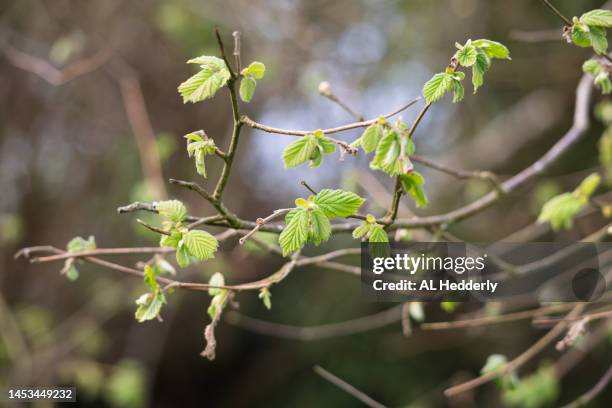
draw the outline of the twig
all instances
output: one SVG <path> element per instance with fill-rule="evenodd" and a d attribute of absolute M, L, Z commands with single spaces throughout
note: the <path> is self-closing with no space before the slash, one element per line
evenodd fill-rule
<path fill-rule="evenodd" d="M 576 408 L 586 406 L 602 392 L 605 390 L 608 384 L 612 379 L 612 367 L 611 365 L 605 373 L 590 390 L 578 398 L 563 408 Z"/>
<path fill-rule="evenodd" d="M 293 130 L 270 127 L 256 122 L 246 116 L 242 116 L 240 121 L 250 127 L 264 131 L 268 133 L 272 133 L 296 136 L 303 136 L 308 134 L 312 134 L 315 130 L 306 131 L 302 130 Z M 353 129 L 367 127 L 379 120 L 378 118 L 370 120 L 352 123 L 350 124 L 322 130 L 324 134 L 330 134 L 337 133 Z M 400 108 L 383 116 L 386 118 L 392 117 L 410 107 L 420 100 L 421 96 L 416 98 Z"/>
<path fill-rule="evenodd" d="M 419 163 L 425 166 L 453 176 L 460 179 L 480 179 L 491 183 L 493 187 L 499 189 L 500 187 L 500 183 L 498 178 L 494 173 L 487 171 L 469 171 L 451 168 L 443 164 L 438 163 L 419 155 L 414 155 L 409 158 L 414 162 Z"/>
<path fill-rule="evenodd" d="M 384 405 L 376 401 L 364 393 L 345 381 L 336 376 L 328 371 L 317 365 L 313 367 L 314 372 L 323 378 L 336 386 L 354 397 L 366 405 L 372 408 L 385 408 Z"/>
<path fill-rule="evenodd" d="M 365 120 L 364 116 L 360 114 L 353 110 L 337 96 L 333 92 L 330 85 L 328 81 L 324 81 L 319 84 L 318 92 L 324 97 L 337 104 L 343 109 L 357 121 L 360 122 Z"/>
<path fill-rule="evenodd" d="M 66 252 L 61 254 L 39 257 L 34 257 L 30 259 L 30 263 L 40 263 L 56 261 L 73 258 L 78 258 L 91 256 L 106 255 L 140 254 L 155 253 L 170 253 L 175 251 L 175 248 L 165 247 L 139 247 L 135 248 L 103 248 L 92 250 L 77 252 Z"/>
<path fill-rule="evenodd" d="M 149 224 L 144 221 L 140 219 L 136 219 L 137 222 L 150 230 L 157 233 L 170 236 L 171 234 L 170 232 L 154 226 Z"/>
<path fill-rule="evenodd" d="M 509 34 L 510 38 L 515 39 L 513 40 L 529 43 L 534 43 L 550 41 L 558 41 L 561 37 L 561 32 L 558 29 L 554 30 L 528 31 L 516 30 L 512 30 Z"/>
<path fill-rule="evenodd" d="M 224 61 L 227 67 L 230 74 L 231 79 L 234 80 L 236 79 L 236 74 L 233 69 L 227 58 L 225 53 L 224 46 L 218 27 L 215 27 L 215 34 L 219 48 L 221 56 L 221 57 Z"/>
<path fill-rule="evenodd" d="M 282 216 L 286 214 L 293 209 L 290 208 L 283 209 L 279 209 L 275 210 L 272 214 L 264 218 L 258 218 L 256 221 L 256 226 L 250 231 L 241 238 L 239 239 L 239 243 L 242 245 L 264 225 L 268 222 L 274 219 Z"/>
<path fill-rule="evenodd" d="M 236 30 L 237 31 L 233 31 L 232 35 L 234 39 L 234 49 L 233 54 L 235 58 L 235 61 L 238 73 L 242 72 L 241 61 L 241 43 L 240 32 Z"/>
<path fill-rule="evenodd" d="M 573 25 L 571 21 L 566 17 L 548 0 L 542 0 L 545 5 L 556 15 L 564 22 L 566 26 L 571 26 Z"/>
<path fill-rule="evenodd" d="M 313 194 L 316 195 L 318 194 L 317 191 L 310 187 L 308 183 L 305 181 L 303 180 L 299 183 L 303 186 Z"/>
<path fill-rule="evenodd" d="M 516 370 L 540 352 L 559 336 L 567 328 L 568 322 L 561 321 L 556 325 L 546 334 L 530 347 L 514 359 L 495 370 L 482 375 L 464 383 L 446 389 L 444 393 L 448 397 L 452 397 L 459 394 L 480 386 L 495 379 L 500 375 L 506 374 Z M 568 317 L 574 317 L 580 314 L 586 305 L 584 304 L 577 304 L 568 315 Z"/>

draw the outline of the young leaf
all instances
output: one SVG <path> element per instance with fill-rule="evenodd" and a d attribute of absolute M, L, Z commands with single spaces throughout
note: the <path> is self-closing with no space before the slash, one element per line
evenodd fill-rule
<path fill-rule="evenodd" d="M 370 233 L 369 238 L 369 242 L 374 243 L 384 243 L 389 242 L 388 236 L 386 232 L 383 227 L 377 224 L 377 225 L 373 226 Z"/>
<path fill-rule="evenodd" d="M 72 281 L 76 281 L 77 280 L 79 276 L 79 272 L 72 262 L 64 273 L 64 274 L 68 280 Z"/>
<path fill-rule="evenodd" d="M 511 407 L 530 408 L 536 408 L 552 406 L 557 398 L 560 392 L 560 388 L 558 380 L 552 367 L 544 367 L 539 369 L 534 373 L 524 378 L 513 387 L 505 387 L 502 398 L 505 406 Z"/>
<path fill-rule="evenodd" d="M 580 18 L 580 22 L 581 22 L 590 26 L 595 26 L 608 28 L 612 28 L 612 11 L 600 9 L 595 9 L 583 14 Z"/>
<path fill-rule="evenodd" d="M 79 236 L 69 241 L 66 248 L 68 252 L 74 253 L 96 249 L 95 237 L 91 236 L 86 240 Z"/>
<path fill-rule="evenodd" d="M 146 265 L 144 269 L 144 283 L 150 288 L 152 292 L 156 292 L 158 289 L 158 284 L 156 280 L 156 275 L 153 269 L 148 265 Z"/>
<path fill-rule="evenodd" d="M 216 286 L 225 286 L 225 282 L 223 274 L 216 272 L 211 277 L 208 283 L 211 285 Z M 208 291 L 209 295 L 212 296 L 220 295 L 226 291 L 226 289 L 220 288 L 209 288 Z"/>
<path fill-rule="evenodd" d="M 593 173 L 583 180 L 579 186 L 575 189 L 574 193 L 580 197 L 585 201 L 588 201 L 592 195 L 598 187 L 601 181 L 601 177 L 597 173 Z"/>
<path fill-rule="evenodd" d="M 508 48 L 504 45 L 498 42 L 485 39 L 481 39 L 472 41 L 472 45 L 483 50 L 489 58 L 504 59 L 510 59 L 510 52 Z"/>
<path fill-rule="evenodd" d="M 611 93 L 612 91 L 612 82 L 609 77 L 609 74 L 606 72 L 600 72 L 595 78 L 594 80 L 594 84 L 597 88 L 601 90 L 602 94 L 607 95 Z"/>
<path fill-rule="evenodd" d="M 256 79 L 260 79 L 264 77 L 266 69 L 264 64 L 256 61 L 251 63 L 248 67 L 244 68 L 241 72 L 242 75 L 247 75 L 247 74 L 252 76 Z"/>
<path fill-rule="evenodd" d="M 471 67 L 476 61 L 477 54 L 477 50 L 475 46 L 470 43 L 469 39 L 465 46 L 463 46 L 456 52 L 455 57 L 460 64 L 465 67 Z"/>
<path fill-rule="evenodd" d="M 310 224 L 309 235 L 308 239 L 312 241 L 317 245 L 320 245 L 320 243 L 328 240 L 331 234 L 331 225 L 329 219 L 323 211 L 319 208 L 313 208 L 310 212 Z"/>
<path fill-rule="evenodd" d="M 415 171 L 400 176 L 401 181 L 404 189 L 406 193 L 410 195 L 415 201 L 417 207 L 426 207 L 428 204 L 428 199 L 424 190 L 423 186 L 425 182 L 423 176 L 419 173 Z"/>
<path fill-rule="evenodd" d="M 589 27 L 583 24 L 574 24 L 572 27 L 571 36 L 573 43 L 578 46 L 583 47 L 589 47 L 592 45 Z"/>
<path fill-rule="evenodd" d="M 180 242 L 182 238 L 182 234 L 178 231 L 174 231 L 169 235 L 161 235 L 160 242 L 160 246 L 163 247 L 174 247 L 174 248 L 178 247 L 179 243 Z"/>
<path fill-rule="evenodd" d="M 271 294 L 268 288 L 264 287 L 265 288 L 260 289 L 258 297 L 261 299 L 266 309 L 270 310 L 271 308 Z"/>
<path fill-rule="evenodd" d="M 315 137 L 312 135 L 305 135 L 285 148 L 283 152 L 283 160 L 285 168 L 295 167 L 311 159 L 317 147 L 317 143 Z"/>
<path fill-rule="evenodd" d="M 218 242 L 216 238 L 208 232 L 201 230 L 189 230 L 183 237 L 183 242 L 191 255 L 201 261 L 213 258 L 218 246 Z"/>
<path fill-rule="evenodd" d="M 185 206 L 181 201 L 175 200 L 169 200 L 165 201 L 157 202 L 156 207 L 157 210 L 160 215 L 174 222 L 181 222 L 186 218 L 187 214 L 187 210 Z"/>
<path fill-rule="evenodd" d="M 592 46 L 596 53 L 604 56 L 607 52 L 608 46 L 608 42 L 606 36 L 607 34 L 605 29 L 598 27 L 589 27 L 589 34 Z"/>
<path fill-rule="evenodd" d="M 588 59 L 590 60 L 585 61 L 582 67 L 584 73 L 590 74 L 594 76 L 598 75 L 603 69 L 601 65 L 598 61 L 593 59 Z"/>
<path fill-rule="evenodd" d="M 352 235 L 354 239 L 357 239 L 362 238 L 368 235 L 373 225 L 365 221 L 364 222 L 354 229 Z"/>
<path fill-rule="evenodd" d="M 463 100 L 464 98 L 464 89 L 463 85 L 459 80 L 453 79 L 453 103 L 457 103 Z"/>
<path fill-rule="evenodd" d="M 474 94 L 476 93 L 479 87 L 483 85 L 484 81 L 484 75 L 490 67 L 491 61 L 488 55 L 482 49 L 478 49 L 478 51 L 475 63 L 472 68 L 472 82 L 474 90 Z"/>
<path fill-rule="evenodd" d="M 187 61 L 193 63 L 201 64 L 202 70 L 178 86 L 178 90 L 183 98 L 184 103 L 190 102 L 195 103 L 213 97 L 220 88 L 224 86 L 230 77 L 229 71 L 224 61 L 216 57 L 204 56 Z"/>
<path fill-rule="evenodd" d="M 353 215 L 365 200 L 357 195 L 351 192 L 340 190 L 323 189 L 315 196 L 314 201 L 328 218 L 343 217 L 347 217 Z"/>
<path fill-rule="evenodd" d="M 361 146 L 365 153 L 369 153 L 375 150 L 379 142 L 383 135 L 383 128 L 379 123 L 374 123 L 366 128 L 364 132 L 361 137 Z"/>
<path fill-rule="evenodd" d="M 309 219 L 308 210 L 299 208 L 286 215 L 286 226 L 281 233 L 279 237 L 279 243 L 282 249 L 283 257 L 301 248 L 306 244 L 309 234 L 308 217 Z"/>
<path fill-rule="evenodd" d="M 375 169 L 380 169 L 392 176 L 394 176 L 400 173 L 402 169 L 399 160 L 401 152 L 401 142 L 398 134 L 394 131 L 388 131 L 382 138 L 378 144 L 374 157 L 370 163 L 370 168 Z"/>
<path fill-rule="evenodd" d="M 556 231 L 563 228 L 568 229 L 572 227 L 574 218 L 580 211 L 583 208 L 584 204 L 578 197 L 570 193 L 565 193 L 557 196 L 545 203 L 538 218 L 538 223 L 549 222 L 553 230 Z"/>
<path fill-rule="evenodd" d="M 178 245 L 177 248 L 176 254 L 176 258 L 178 265 L 182 268 L 189 266 L 190 262 L 189 253 L 183 241 L 181 240 Z"/>
<path fill-rule="evenodd" d="M 156 318 L 159 314 L 162 307 L 166 302 L 165 295 L 159 290 L 154 293 L 148 293 L 144 294 L 137 299 L 136 303 L 138 307 L 135 313 L 135 317 L 138 322 L 142 322 Z"/>
<path fill-rule="evenodd" d="M 438 73 L 433 76 L 423 87 L 423 94 L 428 104 L 434 103 L 442 98 L 446 93 L 452 89 L 453 77 L 450 73 Z"/>
<path fill-rule="evenodd" d="M 244 75 L 241 80 L 239 92 L 241 99 L 245 102 L 250 102 L 252 98 L 255 91 L 256 85 L 256 81 L 253 77 L 249 75 Z"/>

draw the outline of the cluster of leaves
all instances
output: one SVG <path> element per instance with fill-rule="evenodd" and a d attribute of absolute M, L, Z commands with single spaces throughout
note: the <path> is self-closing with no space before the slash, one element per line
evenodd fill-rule
<path fill-rule="evenodd" d="M 307 199 L 299 198 L 295 200 L 296 207 L 287 213 L 285 220 L 286 225 L 279 237 L 279 243 L 285 256 L 303 247 L 310 240 L 317 245 L 328 240 L 331 235 L 331 226 L 330 219 L 351 217 L 366 200 L 351 192 L 340 190 L 323 189 L 318 194 L 311 196 Z"/>
<path fill-rule="evenodd" d="M 325 136 L 323 130 L 317 130 L 311 134 L 307 134 L 289 145 L 284 149 L 282 157 L 285 168 L 290 168 L 298 166 L 309 161 L 309 167 L 313 168 L 320 165 L 324 154 L 330 154 L 336 152 L 336 144 L 330 139 Z"/>
<path fill-rule="evenodd" d="M 140 322 L 154 319 L 158 317 L 162 307 L 166 302 L 166 298 L 164 293 L 157 281 L 157 277 L 159 273 L 159 269 L 146 265 L 144 269 L 144 282 L 150 291 L 140 296 L 136 301 L 137 309 L 135 313 L 135 318 Z"/>
<path fill-rule="evenodd" d="M 383 171 L 391 176 L 399 176 L 405 192 L 414 199 L 418 207 L 427 207 L 428 201 L 423 187 L 424 181 L 422 175 L 414 170 L 410 157 L 415 151 L 415 146 L 409 134 L 409 130 L 405 124 L 398 120 L 394 126 L 389 125 L 384 117 L 380 117 L 377 121 L 367 127 L 361 136 L 351 144 L 355 147 L 361 147 L 366 154 L 374 152 L 374 156 L 370 164 L 370 168 Z"/>
<path fill-rule="evenodd" d="M 248 67 L 244 68 L 241 72 L 241 80 L 239 92 L 241 99 L 245 102 L 250 102 L 254 94 L 256 87 L 256 79 L 260 79 L 264 77 L 265 73 L 265 65 L 260 62 L 252 62 Z"/>
<path fill-rule="evenodd" d="M 206 178 L 207 176 L 205 164 L 205 156 L 215 154 L 216 150 L 216 146 L 213 139 L 209 138 L 203 130 L 194 132 L 190 133 L 184 136 L 187 140 L 187 151 L 189 156 L 194 158 L 197 173 Z"/>
<path fill-rule="evenodd" d="M 601 178 L 597 173 L 593 173 L 583 180 L 579 186 L 574 191 L 561 194 L 554 197 L 544 204 L 538 218 L 538 223 L 550 222 L 552 229 L 556 231 L 563 228 L 568 229 L 572 227 L 574 219 L 578 214 L 588 203 L 592 195 L 600 184 Z"/>
<path fill-rule="evenodd" d="M 354 230 L 352 234 L 353 238 L 358 239 L 364 239 L 371 243 L 385 243 L 389 241 L 387 234 L 383 226 L 377 223 L 376 219 L 372 214 L 368 214 L 365 221 Z"/>
<path fill-rule="evenodd" d="M 503 394 L 502 398 L 505 404 L 513 407 L 536 408 L 548 406 L 556 400 L 559 394 L 559 385 L 553 370 L 551 367 L 542 367 L 533 374 L 520 380 L 514 372 L 499 375 L 496 379 L 497 386 L 501 389 Z M 481 370 L 481 374 L 485 374 L 497 371 L 508 362 L 504 355 L 496 354 L 489 356 L 485 365 Z"/>
<path fill-rule="evenodd" d="M 201 230 L 188 230 L 184 224 L 187 214 L 187 210 L 183 203 L 177 200 L 169 200 L 156 203 L 157 212 L 166 219 L 163 223 L 164 230 L 167 231 L 167 235 L 162 235 L 160 242 L 160 246 L 165 247 L 172 247 L 176 248 L 176 260 L 180 267 L 187 267 L 193 260 L 202 261 L 213 258 L 218 246 L 218 242 L 216 238 L 208 232 Z"/>
<path fill-rule="evenodd" d="M 77 253 L 86 251 L 95 250 L 96 246 L 95 237 L 91 235 L 86 241 L 83 237 L 78 236 L 69 241 L 65 249 L 70 253 Z M 65 275 L 69 280 L 74 281 L 79 278 L 79 272 L 75 265 L 75 258 L 68 258 L 65 262 L 63 267 L 61 271 L 61 274 Z"/>
<path fill-rule="evenodd" d="M 201 70 L 197 73 L 179 85 L 178 90 L 183 99 L 184 103 L 190 102 L 195 103 L 211 98 L 218 92 L 218 90 L 227 84 L 231 77 L 230 71 L 223 59 L 212 56 L 202 56 L 188 60 L 187 63 L 200 65 Z M 240 74 L 241 80 L 239 92 L 241 99 L 245 102 L 250 102 L 254 94 L 256 86 L 256 79 L 260 79 L 264 77 L 265 73 L 265 65 L 260 62 L 254 62 L 242 70 Z"/>
<path fill-rule="evenodd" d="M 583 14 L 580 18 L 576 17 L 572 18 L 572 26 L 565 30 L 569 35 L 568 40 L 581 47 L 592 47 L 597 54 L 604 55 L 607 53 L 608 45 L 606 28 L 612 28 L 612 11 L 599 9 L 595 9 Z"/>
<path fill-rule="evenodd" d="M 582 68 L 584 73 L 592 75 L 594 78 L 594 85 L 605 95 L 609 95 L 612 91 L 612 81 L 610 80 L 610 76 L 611 68 L 610 63 L 597 59 L 589 59 L 584 63 Z"/>
<path fill-rule="evenodd" d="M 463 45 L 456 43 L 458 51 L 454 54 L 451 64 L 444 72 L 436 74 L 424 85 L 423 94 L 428 104 L 431 104 L 439 100 L 447 93 L 453 91 L 453 103 L 461 101 L 464 97 L 464 87 L 462 82 L 465 77 L 464 73 L 457 70 L 459 67 L 472 68 L 472 81 L 474 93 L 484 84 L 484 75 L 490 67 L 492 59 L 510 59 L 510 53 L 507 47 L 500 43 L 485 39 L 480 39 L 475 41 L 469 40 Z"/>
<path fill-rule="evenodd" d="M 229 299 L 229 290 L 221 288 L 212 288 L 208 289 L 208 294 L 212 297 L 211 302 L 207 310 L 208 314 L 212 320 L 219 318 L 226 304 Z M 224 276 L 221 273 L 217 272 L 212 275 L 209 281 L 209 284 L 215 286 L 224 286 L 225 284 Z"/>

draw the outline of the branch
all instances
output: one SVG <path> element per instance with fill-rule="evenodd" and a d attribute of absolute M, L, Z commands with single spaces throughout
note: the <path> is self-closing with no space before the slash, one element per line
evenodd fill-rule
<path fill-rule="evenodd" d="M 320 83 L 318 88 L 319 94 L 333 102 L 337 104 L 357 121 L 360 122 L 365 120 L 364 116 L 358 113 L 352 109 L 337 96 L 333 92 L 329 83 L 330 82 L 325 81 Z"/>
<path fill-rule="evenodd" d="M 256 221 L 256 226 L 250 231 L 241 238 L 239 240 L 240 245 L 242 245 L 264 225 L 268 222 L 274 219 L 283 216 L 293 209 L 291 208 L 287 208 L 285 209 L 279 209 L 275 210 L 272 214 L 264 218 L 258 218 Z"/>
<path fill-rule="evenodd" d="M 571 26 L 573 25 L 571 21 L 565 16 L 548 0 L 542 0 L 545 5 L 556 15 L 563 21 L 566 26 Z"/>
<path fill-rule="evenodd" d="M 354 397 L 369 407 L 374 408 L 385 408 L 385 406 L 378 402 L 374 400 L 370 397 L 350 384 L 317 365 L 313 367 L 314 372 L 320 376 L 338 387 Z"/>
<path fill-rule="evenodd" d="M 545 335 L 530 347 L 514 359 L 495 370 L 482 375 L 464 383 L 446 389 L 444 393 L 447 397 L 452 397 L 487 383 L 502 375 L 515 371 L 544 349 L 560 335 L 564 332 L 568 325 L 566 321 L 561 321 L 556 325 Z M 571 318 L 580 314 L 586 306 L 583 302 L 574 307 L 567 317 Z"/>
<path fill-rule="evenodd" d="M 240 119 L 241 122 L 252 128 L 258 129 L 268 133 L 272 133 L 296 136 L 303 136 L 314 132 L 317 130 L 304 131 L 306 130 L 291 130 L 271 127 L 256 122 L 246 116 L 242 116 Z M 337 133 L 353 129 L 367 127 L 376 122 L 378 118 L 370 120 L 352 123 L 350 124 L 332 128 L 323 129 L 323 134 L 330 134 Z M 416 98 L 400 108 L 383 116 L 387 118 L 391 117 L 405 110 L 413 105 L 421 99 L 421 97 Z"/>
<path fill-rule="evenodd" d="M 606 389 L 608 384 L 612 379 L 612 366 L 610 366 L 603 376 L 597 382 L 589 391 L 578 398 L 563 408 L 575 408 L 582 407 L 587 405 L 602 392 Z"/>
<path fill-rule="evenodd" d="M 414 155 L 409 158 L 415 162 L 447 174 L 460 179 L 477 179 L 486 181 L 491 183 L 494 188 L 499 189 L 501 188 L 498 177 L 494 173 L 487 171 L 469 171 L 451 168 L 443 164 L 437 163 L 424 157 L 418 155 Z"/>

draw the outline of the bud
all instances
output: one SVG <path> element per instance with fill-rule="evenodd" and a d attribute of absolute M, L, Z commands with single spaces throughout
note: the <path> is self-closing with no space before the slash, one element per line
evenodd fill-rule
<path fill-rule="evenodd" d="M 321 95 L 326 96 L 330 96 L 331 94 L 331 87 L 330 83 L 326 81 L 322 81 L 319 85 L 318 87 L 318 91 Z"/>

